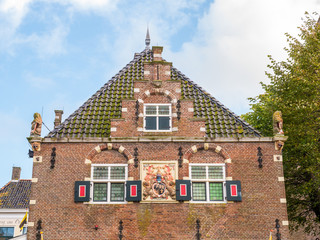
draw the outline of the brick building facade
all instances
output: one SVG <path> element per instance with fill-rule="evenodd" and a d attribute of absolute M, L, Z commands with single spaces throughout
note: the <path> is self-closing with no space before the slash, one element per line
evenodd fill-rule
<path fill-rule="evenodd" d="M 55 128 L 46 137 L 32 136 L 28 139 L 35 149 L 30 207 L 28 239 L 35 239 L 43 232 L 44 239 L 197 239 L 200 235 L 200 239 L 267 239 L 276 219 L 280 220 L 281 239 L 289 239 L 281 150 L 276 143 L 286 140 L 284 136 L 264 137 L 197 85 L 162 58 L 162 47 L 149 48 L 149 41 L 144 51 L 135 54 L 134 59 L 61 124 L 61 111 L 56 111 Z"/>

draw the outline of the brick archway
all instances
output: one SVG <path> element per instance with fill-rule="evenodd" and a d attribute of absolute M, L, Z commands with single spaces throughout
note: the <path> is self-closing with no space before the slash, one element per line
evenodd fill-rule
<path fill-rule="evenodd" d="M 231 173 L 232 171 L 232 161 L 227 151 L 220 146 L 216 144 L 210 143 L 199 144 L 201 143 L 194 145 L 186 150 L 183 155 L 183 163 L 184 167 L 188 166 L 191 158 L 193 154 L 197 153 L 199 151 L 212 151 L 218 154 L 223 157 L 224 161 L 224 162 L 226 165 L 226 178 L 231 178 L 228 180 L 232 179 Z"/>
<path fill-rule="evenodd" d="M 198 144 L 194 145 L 185 151 L 183 158 L 189 161 L 190 161 L 191 156 L 197 152 L 202 150 L 206 151 L 210 150 L 215 152 L 224 158 L 224 159 L 226 163 L 231 162 L 231 158 L 230 158 L 228 153 L 223 148 L 216 144 L 205 143 L 203 144 Z"/>
<path fill-rule="evenodd" d="M 170 101 L 173 104 L 177 102 L 177 100 L 174 95 L 170 91 L 158 88 L 154 88 L 154 89 L 144 91 L 144 92 L 139 95 L 139 99 L 141 99 L 143 101 L 147 98 L 151 96 L 152 95 L 157 95 L 157 94 L 166 96 Z"/>
<path fill-rule="evenodd" d="M 98 145 L 90 151 L 85 160 L 85 164 L 91 164 L 94 157 L 103 151 L 114 150 L 112 151 L 117 151 L 123 155 L 128 161 L 128 165 L 129 164 L 133 162 L 133 156 L 126 148 L 121 145 L 117 144 L 107 143 L 105 144 L 100 144 Z"/>

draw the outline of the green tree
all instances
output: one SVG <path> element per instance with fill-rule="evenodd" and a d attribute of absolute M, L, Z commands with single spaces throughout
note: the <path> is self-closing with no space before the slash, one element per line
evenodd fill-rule
<path fill-rule="evenodd" d="M 284 167 L 288 212 L 291 229 L 295 230 L 301 227 L 307 232 L 319 234 L 320 218 L 320 23 L 313 18 L 318 15 L 315 13 L 311 15 L 307 13 L 300 28 L 299 39 L 286 34 L 289 47 L 285 49 L 288 55 L 286 61 L 277 62 L 270 56 L 270 63 L 268 67 L 271 71 L 266 73 L 270 80 L 270 84 L 261 84 L 266 93 L 250 99 L 252 111 L 242 116 L 248 122 L 256 128 L 265 136 L 273 136 L 272 123 L 272 114 L 277 110 L 281 110 L 283 118 L 285 135 L 289 137 L 283 150 Z"/>

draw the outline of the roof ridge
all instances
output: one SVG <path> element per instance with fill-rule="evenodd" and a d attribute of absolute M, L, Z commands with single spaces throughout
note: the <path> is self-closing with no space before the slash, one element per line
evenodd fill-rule
<path fill-rule="evenodd" d="M 0 192 L 6 188 L 12 181 L 10 180 L 8 183 L 3 186 L 0 190 Z"/>

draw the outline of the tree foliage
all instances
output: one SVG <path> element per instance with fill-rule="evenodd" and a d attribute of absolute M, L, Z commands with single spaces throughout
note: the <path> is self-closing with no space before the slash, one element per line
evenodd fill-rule
<path fill-rule="evenodd" d="M 295 230 L 301 227 L 307 232 L 319 234 L 320 218 L 320 24 L 315 19 L 317 13 L 311 14 L 306 13 L 300 31 L 299 37 L 295 38 L 288 34 L 286 34 L 289 47 L 285 49 L 288 55 L 287 60 L 278 62 L 269 55 L 270 63 L 268 67 L 271 71 L 266 73 L 270 80 L 270 84 L 265 84 L 261 83 L 265 93 L 254 98 L 250 98 L 252 111 L 244 115 L 243 118 L 255 127 L 265 136 L 272 136 L 272 114 L 277 110 L 281 110 L 283 118 L 285 135 L 289 137 L 283 150 L 284 168 L 288 212 L 291 229 Z"/>

